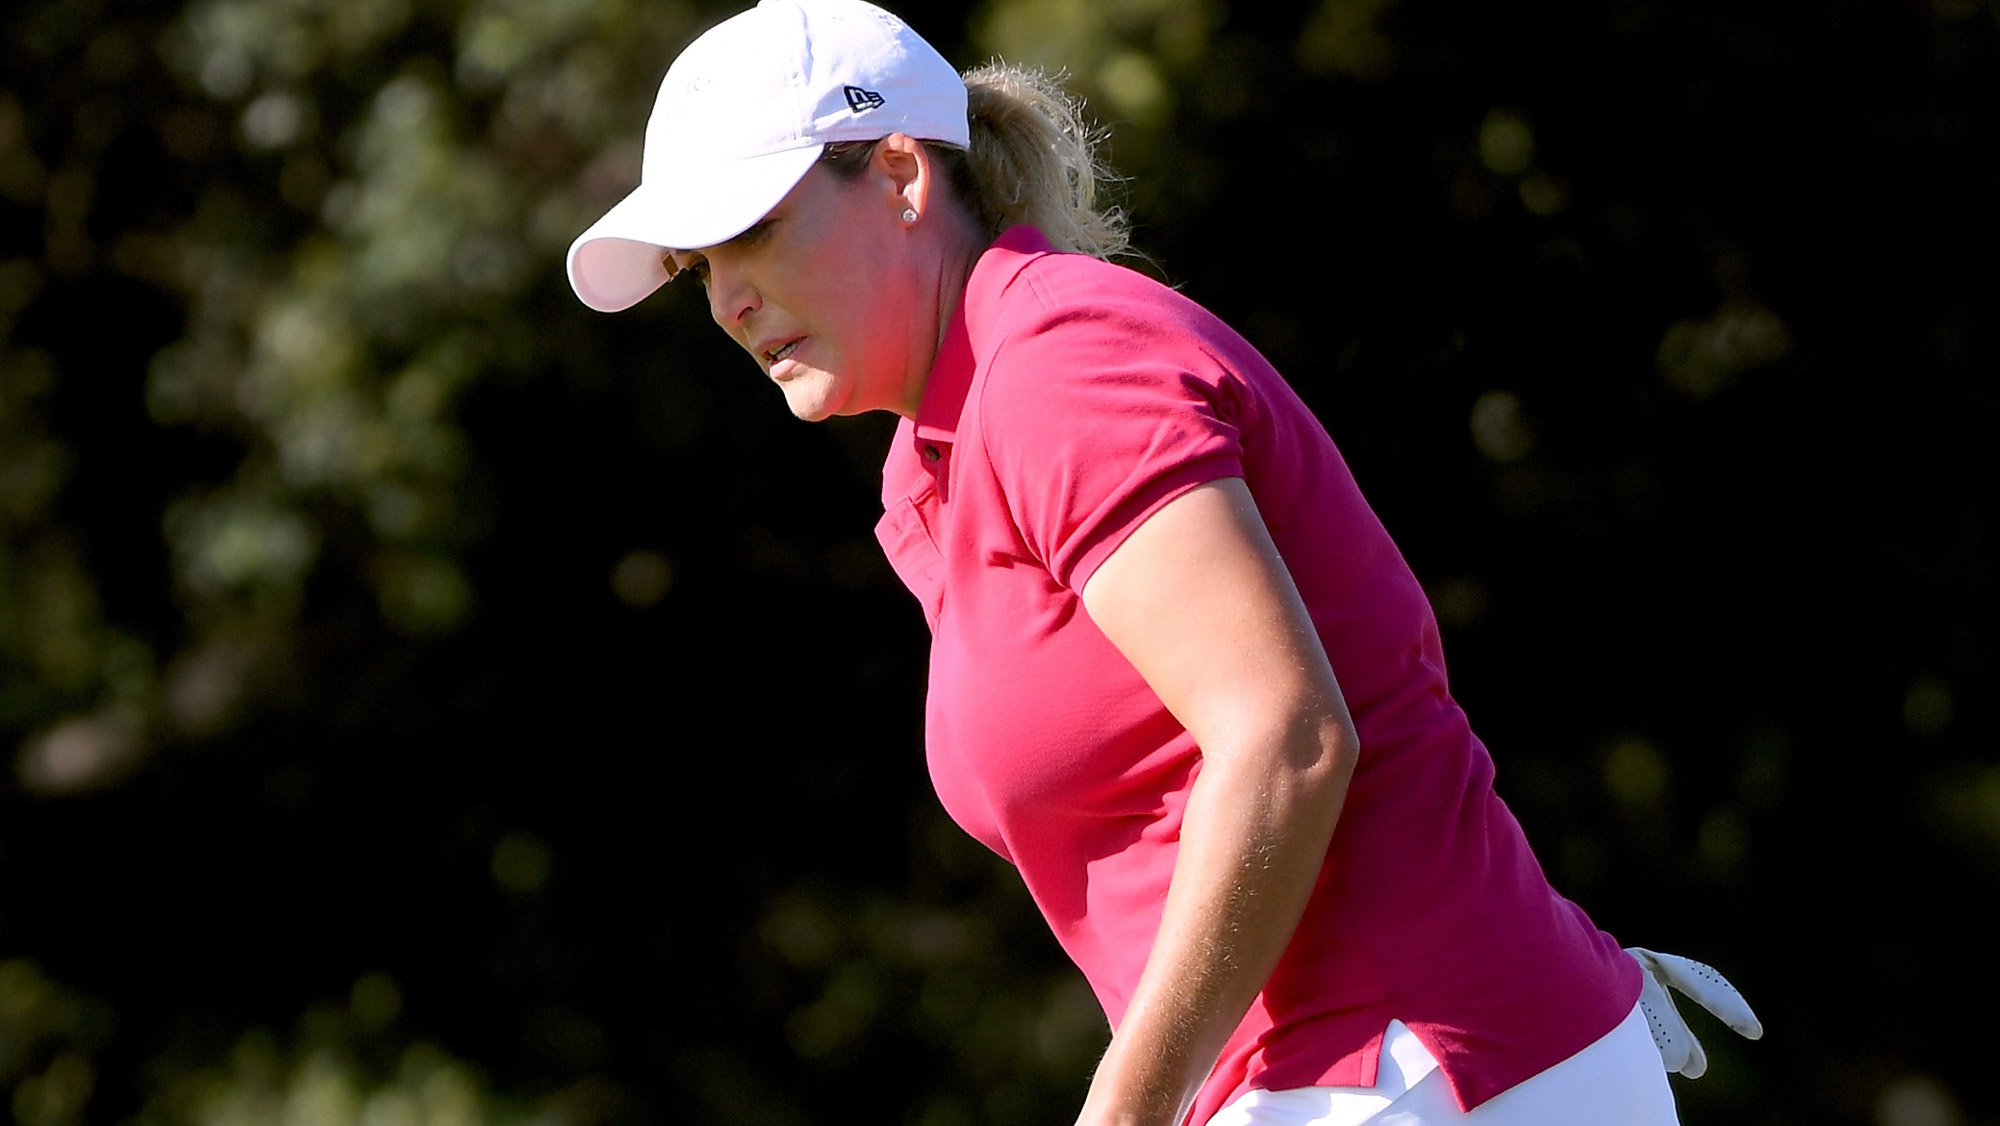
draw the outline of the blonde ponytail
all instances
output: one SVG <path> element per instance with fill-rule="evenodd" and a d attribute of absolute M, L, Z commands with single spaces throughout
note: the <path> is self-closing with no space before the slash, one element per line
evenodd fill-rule
<path fill-rule="evenodd" d="M 971 140 L 965 156 L 964 181 L 958 185 L 971 209 L 991 235 L 1018 224 L 1033 224 L 1057 247 L 1107 259 L 1130 251 L 1127 219 L 1119 207 L 1099 204 L 1100 189 L 1117 178 L 1095 153 L 1103 135 L 1085 122 L 1080 101 L 1069 94 L 1055 77 L 996 61 L 965 72 Z"/>

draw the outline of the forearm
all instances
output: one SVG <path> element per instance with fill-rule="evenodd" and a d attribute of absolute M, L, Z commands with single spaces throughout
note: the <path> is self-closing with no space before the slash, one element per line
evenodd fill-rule
<path fill-rule="evenodd" d="M 1091 1088 L 1079 1126 L 1175 1126 L 1291 940 L 1322 866 L 1359 749 L 1352 722 L 1314 624 L 1242 478 L 1231 478 L 1196 487 L 1161 508 L 1101 564 L 1082 592 L 1089 613 L 1201 748 L 1202 765 L 1183 812 L 1179 846 L 1159 928 L 1137 985 Z"/>
<path fill-rule="evenodd" d="M 1133 997 L 1095 1077 L 1080 1122 L 1096 1126 L 1176 1126 L 1255 996 L 1261 991 L 1290 941 L 1319 875 L 1352 769 L 1356 743 L 1342 709 L 1298 717 L 1287 730 L 1264 737 L 1247 737 L 1240 746 L 1205 747 L 1204 764 L 1186 805 L 1178 854 L 1160 929 Z"/>

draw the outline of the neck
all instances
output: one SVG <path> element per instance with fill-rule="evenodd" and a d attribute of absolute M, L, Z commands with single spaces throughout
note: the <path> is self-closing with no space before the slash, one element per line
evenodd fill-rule
<path fill-rule="evenodd" d="M 911 364 L 903 398 L 895 410 L 902 417 L 914 419 L 919 408 L 925 386 L 951 324 L 960 307 L 971 272 L 991 241 L 961 208 L 952 205 L 945 214 L 937 214 L 934 238 L 939 242 L 931 259 L 936 265 L 935 276 L 926 293 L 935 302 L 934 314 L 921 321 L 929 330 L 919 332 L 912 345 Z"/>

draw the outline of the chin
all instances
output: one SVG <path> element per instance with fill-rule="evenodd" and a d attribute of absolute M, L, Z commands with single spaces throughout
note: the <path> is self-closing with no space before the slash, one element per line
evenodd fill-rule
<path fill-rule="evenodd" d="M 848 412 L 851 385 L 820 371 L 809 374 L 802 374 L 780 385 L 788 407 L 795 417 L 808 422 L 818 422 Z"/>
<path fill-rule="evenodd" d="M 789 410 L 796 418 L 808 422 L 820 422 L 839 414 L 838 404 L 830 402 L 821 396 L 808 394 L 796 395 L 788 393 L 786 397 Z"/>

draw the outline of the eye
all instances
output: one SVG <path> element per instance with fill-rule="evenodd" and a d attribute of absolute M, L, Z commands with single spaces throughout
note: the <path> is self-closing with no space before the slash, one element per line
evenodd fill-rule
<path fill-rule="evenodd" d="M 753 225 L 731 241 L 746 247 L 754 247 L 768 240 L 775 221 L 769 217 Z"/>
<path fill-rule="evenodd" d="M 709 270 L 707 259 L 696 253 L 668 251 L 662 255 L 661 261 L 670 282 L 678 280 L 681 275 L 690 273 L 706 286 L 708 280 Z M 685 262 L 677 261 L 676 254 L 685 254 Z"/>

